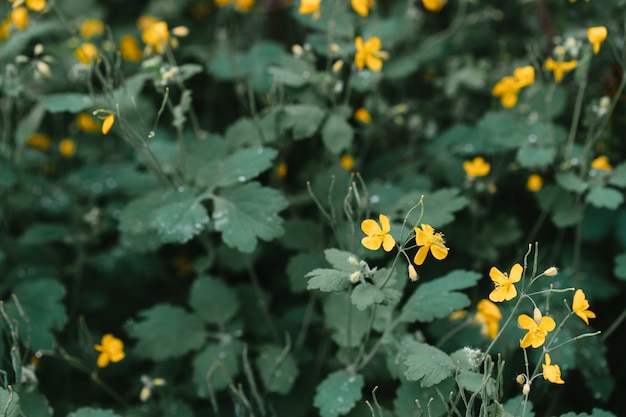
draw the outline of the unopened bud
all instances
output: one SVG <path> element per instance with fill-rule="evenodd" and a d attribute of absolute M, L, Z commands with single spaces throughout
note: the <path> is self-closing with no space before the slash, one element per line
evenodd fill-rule
<path fill-rule="evenodd" d="M 526 383 L 523 387 L 522 389 L 522 393 L 527 396 L 530 392 L 531 388 L 530 384 Z"/>
<path fill-rule="evenodd" d="M 35 45 L 34 49 L 34 53 L 36 56 L 41 54 L 43 52 L 44 48 L 42 44 L 40 43 L 39 43 Z"/>
<path fill-rule="evenodd" d="M 351 256 L 348 258 L 348 262 L 353 266 L 359 266 L 359 262 L 358 261 L 355 257 Z"/>
<path fill-rule="evenodd" d="M 336 73 L 340 72 L 342 68 L 344 63 L 343 60 L 339 59 L 333 64 L 332 69 L 333 72 Z"/>
<path fill-rule="evenodd" d="M 360 271 L 355 271 L 350 275 L 349 279 L 351 283 L 356 283 L 359 281 L 361 273 Z"/>
<path fill-rule="evenodd" d="M 408 273 L 409 277 L 412 281 L 416 281 L 419 277 L 417 272 L 415 268 L 412 264 L 409 264 L 408 267 Z"/>
<path fill-rule="evenodd" d="M 303 46 L 297 45 L 299 44 L 294 44 L 292 47 L 292 53 L 297 57 L 301 56 L 302 55 L 304 51 L 302 47 Z"/>
<path fill-rule="evenodd" d="M 172 33 L 176 36 L 181 37 L 186 37 L 189 33 L 189 29 L 185 26 L 177 26 L 172 29 Z"/>
<path fill-rule="evenodd" d="M 521 385 L 525 383 L 526 382 L 526 378 L 524 374 L 520 374 L 516 376 L 516 382 Z"/>
<path fill-rule="evenodd" d="M 540 310 L 536 307 L 535 306 L 533 313 L 533 317 L 534 321 L 538 324 L 540 324 L 542 320 L 542 314 Z"/>
<path fill-rule="evenodd" d="M 553 266 L 545 270 L 543 274 L 550 277 L 554 276 L 558 274 L 558 269 L 555 267 Z"/>
<path fill-rule="evenodd" d="M 330 50 L 335 53 L 338 53 L 340 50 L 341 49 L 339 45 L 335 43 L 332 43 L 330 46 Z"/>

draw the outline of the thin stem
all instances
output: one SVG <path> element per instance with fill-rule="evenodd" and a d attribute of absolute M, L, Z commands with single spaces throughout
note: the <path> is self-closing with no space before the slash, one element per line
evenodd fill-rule
<path fill-rule="evenodd" d="M 606 341 L 606 340 L 620 325 L 626 318 L 626 308 L 625 308 L 620 315 L 603 334 L 601 338 L 602 341 Z"/>

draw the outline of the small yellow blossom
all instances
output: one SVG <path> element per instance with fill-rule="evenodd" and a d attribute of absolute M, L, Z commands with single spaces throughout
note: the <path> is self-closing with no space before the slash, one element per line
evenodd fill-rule
<path fill-rule="evenodd" d="M 164 53 L 170 39 L 168 27 L 167 23 L 159 20 L 155 21 L 150 24 L 148 19 L 144 21 L 141 37 L 143 42 L 149 47 L 151 51 L 158 55 L 160 55 Z"/>
<path fill-rule="evenodd" d="M 520 281 L 523 272 L 523 268 L 518 262 L 511 268 L 509 276 L 508 274 L 502 272 L 494 266 L 490 270 L 489 274 L 490 278 L 495 284 L 495 288 L 489 295 L 489 300 L 496 302 L 508 301 L 516 297 L 517 291 L 514 284 Z"/>
<path fill-rule="evenodd" d="M 356 110 L 354 114 L 354 119 L 363 123 L 369 124 L 372 120 L 370 113 L 364 108 L 361 107 Z"/>
<path fill-rule="evenodd" d="M 612 166 L 609 162 L 609 160 L 607 156 L 600 156 L 596 158 L 591 162 L 591 168 L 597 170 L 611 171 L 612 170 Z"/>
<path fill-rule="evenodd" d="M 550 70 L 554 72 L 554 77 L 556 82 L 559 83 L 562 81 L 565 72 L 572 71 L 577 65 L 577 60 L 572 60 L 565 62 L 560 60 L 556 61 L 550 57 L 546 61 L 544 65 L 544 69 Z"/>
<path fill-rule="evenodd" d="M 81 25 L 79 30 L 79 34 L 82 38 L 86 39 L 103 34 L 105 29 L 105 26 L 103 22 L 97 19 L 86 19 Z"/>
<path fill-rule="evenodd" d="M 61 155 L 67 158 L 71 157 L 75 154 L 76 150 L 76 145 L 74 141 L 71 139 L 67 138 L 62 140 L 59 144 L 59 151 Z"/>
<path fill-rule="evenodd" d="M 351 0 L 351 5 L 354 11 L 361 16 L 364 17 L 368 16 L 370 9 L 372 9 L 375 5 L 375 1 L 373 0 Z"/>
<path fill-rule="evenodd" d="M 142 52 L 139 46 L 139 44 L 135 37 L 130 35 L 124 35 L 120 40 L 120 53 L 122 58 L 128 61 L 133 62 L 139 62 L 142 58 Z"/>
<path fill-rule="evenodd" d="M 428 10 L 434 12 L 439 12 L 443 7 L 446 3 L 446 0 L 422 0 L 423 6 Z"/>
<path fill-rule="evenodd" d="M 538 323 L 532 318 L 525 314 L 518 316 L 518 325 L 529 332 L 520 340 L 520 347 L 525 348 L 531 346 L 535 348 L 539 347 L 544 344 L 547 334 L 556 328 L 556 322 L 550 317 L 544 315 Z"/>
<path fill-rule="evenodd" d="M 380 38 L 374 36 L 374 37 L 369 38 L 365 43 L 360 35 L 355 40 L 355 46 L 356 50 L 355 59 L 355 64 L 358 69 L 361 70 L 366 66 L 371 70 L 377 72 L 382 70 L 383 60 L 388 58 L 388 54 L 381 50 L 381 42 Z"/>
<path fill-rule="evenodd" d="M 152 379 L 145 375 L 141 375 L 141 379 L 143 386 L 140 392 L 140 400 L 143 402 L 147 401 L 151 397 L 153 388 L 158 386 L 162 386 L 166 384 L 166 381 L 162 378 L 156 378 Z"/>
<path fill-rule="evenodd" d="M 78 61 L 86 65 L 90 64 L 93 61 L 99 61 L 99 53 L 97 47 L 92 43 L 82 43 L 76 50 L 75 48 L 74 54 Z"/>
<path fill-rule="evenodd" d="M 520 89 L 520 84 L 514 77 L 510 76 L 506 76 L 496 83 L 492 89 L 492 95 L 495 97 L 500 97 L 502 106 L 506 108 L 510 108 L 514 107 L 517 103 L 518 98 L 517 95 Z"/>
<path fill-rule="evenodd" d="M 499 323 L 502 318 L 501 312 L 497 305 L 486 299 L 482 299 L 477 305 L 477 312 L 474 317 L 477 322 L 482 325 L 481 332 L 482 334 L 487 336 L 493 340 L 499 332 Z"/>
<path fill-rule="evenodd" d="M 97 132 L 100 128 L 100 123 L 89 114 L 87 113 L 79 113 L 76 117 L 76 123 L 79 129 L 83 131 L 88 133 Z"/>
<path fill-rule="evenodd" d="M 299 13 L 304 15 L 307 14 L 314 14 L 319 13 L 320 8 L 321 4 L 321 0 L 301 0 L 300 6 L 298 10 Z"/>
<path fill-rule="evenodd" d="M 354 167 L 354 158 L 351 154 L 346 154 L 341 157 L 340 164 L 344 170 L 349 171 Z"/>
<path fill-rule="evenodd" d="M 439 232 L 435 233 L 434 228 L 427 224 L 422 224 L 421 227 L 415 227 L 414 230 L 416 234 L 415 239 L 417 246 L 421 246 L 414 257 L 414 263 L 417 265 L 422 265 L 426 258 L 429 250 L 437 260 L 442 260 L 446 258 L 449 250 L 445 245 L 443 238 L 443 233 Z"/>
<path fill-rule="evenodd" d="M 543 374 L 544 379 L 556 384 L 564 384 L 565 382 L 561 377 L 561 371 L 559 365 L 552 365 L 550 356 L 547 352 L 545 355 L 545 364 L 542 364 Z"/>
<path fill-rule="evenodd" d="M 255 3 L 255 0 L 214 0 L 216 5 L 221 8 L 229 4 L 234 4 L 235 10 L 242 12 L 247 12 L 252 9 Z"/>
<path fill-rule="evenodd" d="M 26 0 L 25 4 L 28 9 L 32 11 L 39 12 L 43 10 L 45 8 L 46 4 L 46 0 Z"/>
<path fill-rule="evenodd" d="M 585 296 L 584 292 L 579 288 L 574 295 L 572 307 L 573 312 L 579 317 L 589 326 L 589 318 L 596 318 L 595 313 L 589 310 L 590 305 L 588 301 Z"/>
<path fill-rule="evenodd" d="M 44 151 L 48 149 L 50 145 L 50 139 L 47 135 L 40 133 L 34 133 L 28 136 L 27 145 L 34 148 Z"/>
<path fill-rule="evenodd" d="M 606 40 L 608 32 L 606 26 L 599 26 L 597 27 L 592 27 L 587 29 L 587 36 L 589 41 L 593 46 L 594 55 L 595 54 L 599 53 L 601 44 Z"/>
<path fill-rule="evenodd" d="M 460 320 L 466 317 L 468 314 L 467 310 L 461 309 L 463 310 L 456 310 L 454 311 L 448 316 L 448 320 L 451 321 L 455 321 Z"/>
<path fill-rule="evenodd" d="M 533 84 L 535 79 L 535 71 L 534 67 L 530 66 L 522 66 L 524 67 L 519 67 L 514 70 L 513 76 L 517 83 L 520 88 L 528 86 Z"/>
<path fill-rule="evenodd" d="M 490 167 L 491 167 L 490 163 L 486 162 L 483 158 L 479 156 L 480 157 L 476 157 L 471 161 L 465 161 L 463 164 L 463 168 L 466 173 L 469 177 L 479 177 L 486 176 L 490 171 Z"/>
<path fill-rule="evenodd" d="M 281 162 L 278 166 L 276 171 L 279 178 L 283 179 L 286 178 L 288 171 L 288 167 L 286 163 L 285 162 Z"/>
<path fill-rule="evenodd" d="M 390 222 L 387 216 L 380 214 L 379 217 L 380 227 L 375 220 L 369 219 L 364 220 L 361 224 L 361 229 L 367 236 L 363 238 L 361 242 L 364 247 L 370 250 L 378 250 L 382 244 L 384 250 L 387 252 L 391 251 L 395 245 L 395 239 L 389 234 L 390 230 Z"/>
<path fill-rule="evenodd" d="M 0 22 L 0 41 L 2 41 L 9 38 L 10 36 L 10 30 L 12 22 L 10 18 L 10 17 Z"/>
<path fill-rule="evenodd" d="M 10 16 L 12 24 L 19 30 L 23 30 L 27 27 L 29 19 L 28 10 L 24 7 L 17 7 L 12 10 Z"/>
<path fill-rule="evenodd" d="M 535 192 L 539 191 L 542 187 L 543 185 L 543 181 L 542 177 L 537 174 L 532 174 L 527 178 L 526 188 L 528 191 Z"/>
<path fill-rule="evenodd" d="M 120 339 L 116 338 L 111 334 L 105 334 L 102 338 L 100 346 L 99 344 L 94 345 L 94 349 L 99 352 L 101 352 L 97 359 L 97 366 L 101 368 L 106 367 L 111 362 L 115 363 L 123 360 L 125 356 L 123 343 Z"/>
<path fill-rule="evenodd" d="M 105 117 L 102 125 L 102 129 L 101 131 L 103 135 L 107 135 L 110 131 L 114 123 L 115 119 L 115 117 L 114 113 L 112 113 Z"/>

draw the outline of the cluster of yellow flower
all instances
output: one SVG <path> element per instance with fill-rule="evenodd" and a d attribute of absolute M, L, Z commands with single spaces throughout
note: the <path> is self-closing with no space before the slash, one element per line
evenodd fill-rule
<path fill-rule="evenodd" d="M 502 106 L 506 108 L 512 108 L 517 104 L 518 96 L 517 98 L 518 93 L 522 88 L 533 84 L 535 77 L 535 69 L 531 66 L 523 66 L 515 69 L 513 75 L 504 77 L 492 88 L 492 95 L 501 99 Z"/>
<path fill-rule="evenodd" d="M 0 41 L 10 37 L 12 27 L 15 27 L 19 31 L 25 30 L 29 22 L 29 11 L 36 12 L 45 12 L 46 4 L 46 0 L 9 0 L 9 3 L 12 3 L 12 8 L 7 18 L 0 23 Z"/>

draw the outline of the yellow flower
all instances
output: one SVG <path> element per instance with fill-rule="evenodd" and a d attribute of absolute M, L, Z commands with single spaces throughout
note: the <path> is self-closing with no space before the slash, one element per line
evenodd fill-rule
<path fill-rule="evenodd" d="M 486 299 L 482 299 L 477 305 L 477 312 L 475 315 L 475 319 L 478 323 L 482 324 L 481 333 L 493 340 L 499 332 L 499 323 L 502 318 L 501 312 L 497 305 Z"/>
<path fill-rule="evenodd" d="M 476 157 L 471 161 L 464 161 L 463 168 L 466 173 L 469 177 L 479 177 L 486 176 L 490 171 L 490 164 L 481 157 Z"/>
<path fill-rule="evenodd" d="M 579 288 L 574 295 L 572 307 L 573 312 L 579 317 L 589 326 L 589 318 L 596 318 L 595 313 L 589 310 L 590 305 L 588 301 L 585 296 L 584 292 Z"/>
<path fill-rule="evenodd" d="M 10 18 L 8 18 L 1 22 L 0 23 L 0 41 L 7 39 L 10 37 L 10 30 L 12 22 Z"/>
<path fill-rule="evenodd" d="M 26 0 L 25 4 L 28 9 L 32 11 L 38 12 L 42 11 L 45 7 L 46 5 L 46 1 L 44 0 Z"/>
<path fill-rule="evenodd" d="M 123 343 L 120 339 L 116 338 L 111 334 L 105 334 L 102 338 L 100 346 L 99 344 L 94 345 L 94 349 L 99 352 L 101 352 L 97 359 L 97 366 L 101 368 L 106 367 L 111 362 L 115 363 L 123 360 L 125 356 Z"/>
<path fill-rule="evenodd" d="M 515 78 L 511 76 L 507 76 L 502 78 L 492 89 L 492 95 L 495 97 L 500 97 L 502 106 L 506 108 L 511 108 L 515 106 L 518 98 L 517 95 L 520 89 L 520 84 Z"/>
<path fill-rule="evenodd" d="M 28 137 L 27 141 L 27 145 L 34 148 L 44 151 L 48 149 L 50 144 L 50 139 L 47 135 L 40 133 L 33 133 Z"/>
<path fill-rule="evenodd" d="M 560 61 L 556 61 L 550 57 L 546 61 L 544 65 L 545 69 L 553 71 L 555 80 L 559 84 L 563 78 L 564 73 L 573 70 L 577 65 L 577 60 L 571 60 L 566 62 Z"/>
<path fill-rule="evenodd" d="M 276 171 L 279 178 L 282 178 L 280 179 L 286 178 L 288 171 L 288 167 L 286 163 L 285 162 L 281 162 L 278 166 Z"/>
<path fill-rule="evenodd" d="M 422 0 L 423 6 L 428 10 L 434 12 L 438 12 L 442 9 L 446 2 L 446 0 Z"/>
<path fill-rule="evenodd" d="M 371 123 L 372 119 L 370 114 L 366 109 L 361 107 L 361 108 L 357 109 L 354 114 L 354 119 L 367 124 Z"/>
<path fill-rule="evenodd" d="M 301 14 L 314 14 L 319 12 L 321 4 L 321 0 L 301 0 L 300 6 L 298 12 Z"/>
<path fill-rule="evenodd" d="M 561 377 L 561 371 L 559 365 L 552 365 L 550 356 L 547 352 L 545 355 L 545 364 L 542 364 L 543 374 L 544 379 L 556 384 L 564 384 L 565 382 Z"/>
<path fill-rule="evenodd" d="M 534 192 L 538 191 L 542 188 L 543 184 L 543 180 L 542 177 L 537 174 L 533 174 L 528 177 L 528 179 L 526 185 L 526 189 L 529 191 Z"/>
<path fill-rule="evenodd" d="M 111 129 L 114 123 L 115 119 L 115 115 L 112 113 L 107 116 L 106 117 L 103 122 L 101 131 L 103 135 L 107 135 Z"/>
<path fill-rule="evenodd" d="M 255 0 L 214 0 L 216 5 L 220 8 L 230 4 L 234 3 L 235 9 L 241 12 L 247 12 L 255 5 Z"/>
<path fill-rule="evenodd" d="M 100 35 L 104 33 L 105 27 L 103 22 L 97 19 L 86 19 L 81 25 L 79 32 L 80 36 L 85 39 L 88 39 L 94 36 Z"/>
<path fill-rule="evenodd" d="M 518 316 L 518 324 L 524 329 L 528 330 L 527 334 L 520 341 L 520 347 L 525 348 L 531 346 L 535 348 L 539 347 L 544 344 L 546 338 L 548 333 L 556 328 L 556 322 L 551 317 L 545 316 L 541 317 L 539 323 L 532 318 L 525 314 Z"/>
<path fill-rule="evenodd" d="M 414 258 L 414 263 L 417 265 L 422 265 L 425 260 L 429 250 L 437 260 L 442 260 L 446 258 L 448 254 L 448 250 L 443 239 L 443 233 L 439 232 L 435 233 L 434 229 L 429 224 L 422 224 L 421 227 L 416 227 L 414 228 L 416 235 L 415 237 L 416 243 L 420 247 Z"/>
<path fill-rule="evenodd" d="M 71 157 L 75 154 L 76 150 L 76 145 L 74 141 L 71 139 L 67 138 L 62 140 L 59 144 L 59 151 L 61 155 L 67 158 Z"/>
<path fill-rule="evenodd" d="M 612 170 L 612 166 L 609 162 L 609 160 L 607 156 L 600 156 L 596 158 L 591 162 L 591 168 L 597 170 L 603 170 L 608 171 Z"/>
<path fill-rule="evenodd" d="M 144 43 L 150 47 L 151 51 L 159 55 L 164 53 L 170 39 L 168 27 L 167 23 L 163 21 L 157 20 L 150 24 L 148 20 L 144 22 L 148 22 L 142 30 L 141 38 Z"/>
<path fill-rule="evenodd" d="M 80 130 L 90 133 L 100 130 L 100 125 L 90 114 L 86 113 L 81 113 L 76 116 L 76 123 Z"/>
<path fill-rule="evenodd" d="M 600 26 L 598 27 L 592 27 L 587 29 L 587 36 L 589 41 L 593 46 L 594 55 L 599 52 L 601 44 L 607 37 L 608 32 L 606 26 Z"/>
<path fill-rule="evenodd" d="M 373 8 L 375 4 L 375 0 L 351 0 L 351 5 L 354 11 L 363 17 L 367 16 L 369 14 L 369 10 Z"/>
<path fill-rule="evenodd" d="M 370 70 L 379 72 L 382 69 L 383 59 L 387 59 L 388 56 L 386 52 L 380 50 L 381 48 L 381 40 L 377 37 L 370 37 L 364 44 L 362 37 L 358 36 L 355 40 L 356 53 L 355 58 L 355 65 L 360 70 L 367 66 Z"/>
<path fill-rule="evenodd" d="M 94 61 L 99 61 L 99 53 L 97 47 L 92 43 L 82 43 L 76 50 L 75 48 L 74 54 L 78 61 L 82 63 L 87 65 Z"/>
<path fill-rule="evenodd" d="M 489 295 L 489 300 L 496 302 L 508 301 L 516 297 L 517 293 L 514 283 L 519 282 L 522 276 L 523 268 L 518 262 L 510 269 L 510 276 L 502 272 L 494 266 L 490 270 L 489 274 L 490 278 L 495 284 L 495 288 Z"/>
<path fill-rule="evenodd" d="M 468 313 L 467 310 L 462 310 L 456 310 L 451 313 L 448 317 L 448 320 L 453 321 L 454 321 L 460 320 L 466 317 Z"/>
<path fill-rule="evenodd" d="M 390 230 L 390 223 L 388 217 L 380 213 L 379 218 L 380 226 L 373 219 L 366 219 L 361 224 L 361 229 L 367 236 L 363 238 L 361 242 L 364 247 L 370 250 L 378 250 L 382 244 L 384 250 L 387 252 L 391 251 L 395 245 L 395 239 L 389 234 Z"/>
<path fill-rule="evenodd" d="M 136 62 L 140 61 L 142 58 L 142 52 L 136 39 L 136 38 L 130 35 L 124 35 L 120 40 L 120 49 L 121 57 L 127 61 Z"/>
<path fill-rule="evenodd" d="M 15 25 L 18 30 L 23 30 L 27 27 L 29 18 L 28 11 L 25 7 L 17 7 L 12 10 L 10 15 L 11 19 L 11 22 Z"/>
<path fill-rule="evenodd" d="M 513 76 L 518 83 L 518 87 L 525 87 L 533 84 L 535 79 L 535 71 L 534 67 L 530 66 L 522 66 L 524 67 L 519 67 L 514 70 Z"/>
<path fill-rule="evenodd" d="M 346 154 L 341 157 L 340 164 L 344 170 L 349 171 L 354 167 L 354 160 L 353 156 L 349 154 Z"/>

